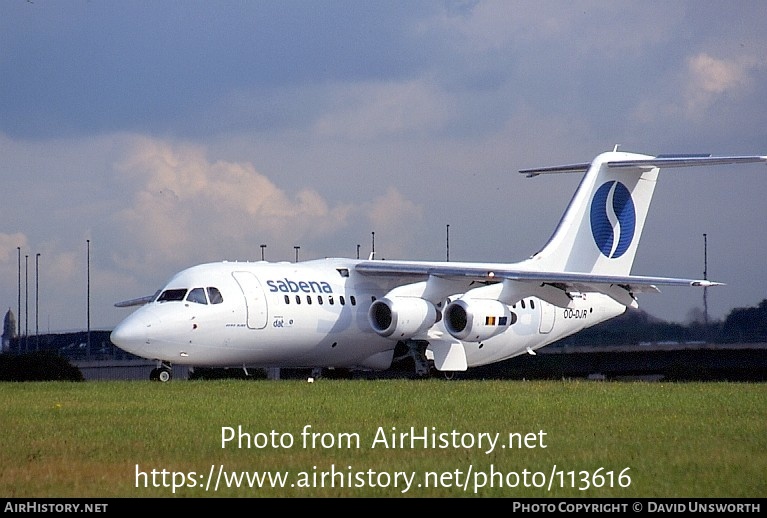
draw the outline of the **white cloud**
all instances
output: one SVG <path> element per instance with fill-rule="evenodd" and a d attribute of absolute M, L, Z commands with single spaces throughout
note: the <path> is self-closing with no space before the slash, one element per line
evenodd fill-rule
<path fill-rule="evenodd" d="M 146 257 L 134 256 L 132 268 L 138 267 L 149 257 L 164 263 L 172 262 L 180 256 L 214 259 L 223 250 L 238 252 L 251 251 L 266 237 L 296 243 L 310 234 L 335 232 L 346 226 L 351 208 L 342 204 L 332 208 L 319 194 L 307 188 L 292 196 L 278 188 L 269 178 L 258 172 L 252 164 L 221 161 L 209 162 L 202 147 L 190 145 L 172 145 L 166 142 L 141 138 L 133 152 L 118 164 L 126 190 L 131 194 L 128 206 L 117 212 L 115 218 L 123 233 L 129 236 L 134 248 L 145 251 Z"/>
<path fill-rule="evenodd" d="M 695 117 L 704 114 L 711 104 L 722 98 L 729 97 L 736 97 L 748 87 L 750 82 L 746 63 L 733 60 L 718 59 L 705 53 L 700 53 L 688 59 L 686 75 L 686 108 L 688 116 Z"/>
<path fill-rule="evenodd" d="M 756 95 L 758 78 L 767 68 L 767 59 L 746 54 L 730 58 L 719 58 L 705 52 L 701 52 L 690 56 L 685 61 L 685 65 L 680 72 L 655 78 L 654 83 L 660 88 L 648 90 L 647 94 L 638 102 L 632 113 L 633 120 L 641 125 L 647 125 L 660 122 L 667 124 L 678 123 L 682 124 L 697 123 L 708 120 L 713 116 L 715 107 L 720 106 L 727 115 L 726 119 L 719 119 L 716 124 L 721 128 L 726 124 L 737 126 L 745 111 L 753 113 L 753 107 L 745 102 Z"/>

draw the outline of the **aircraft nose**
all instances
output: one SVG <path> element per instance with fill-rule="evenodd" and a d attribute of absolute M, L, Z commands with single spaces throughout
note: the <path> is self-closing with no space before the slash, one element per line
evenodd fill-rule
<path fill-rule="evenodd" d="M 113 330 L 110 336 L 112 343 L 126 351 L 141 356 L 148 344 L 148 330 L 152 327 L 153 319 L 143 311 L 130 316 L 118 324 Z"/>

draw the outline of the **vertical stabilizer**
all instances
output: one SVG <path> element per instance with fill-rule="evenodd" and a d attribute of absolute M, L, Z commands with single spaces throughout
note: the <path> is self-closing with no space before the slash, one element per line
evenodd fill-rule
<path fill-rule="evenodd" d="M 581 182 L 554 233 L 544 248 L 529 260 L 537 269 L 552 271 L 585 272 L 612 275 L 626 275 L 630 273 L 655 187 L 659 168 L 653 165 L 646 165 L 640 162 L 654 157 L 637 154 L 613 151 L 601 154 L 589 165 Z M 575 165 L 545 170 L 528 170 L 529 175 L 541 172 L 564 172 L 580 170 Z M 611 167 L 612 164 L 626 164 L 630 161 L 639 162 L 635 167 Z"/>

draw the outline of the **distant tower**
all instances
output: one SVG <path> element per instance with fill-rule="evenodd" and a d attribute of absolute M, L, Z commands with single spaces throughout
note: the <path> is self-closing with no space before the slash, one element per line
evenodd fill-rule
<path fill-rule="evenodd" d="M 11 340 L 16 337 L 16 319 L 10 307 L 5 316 L 4 323 L 4 330 L 2 336 L 2 346 L 0 349 L 0 353 L 4 353 L 9 352 Z"/>

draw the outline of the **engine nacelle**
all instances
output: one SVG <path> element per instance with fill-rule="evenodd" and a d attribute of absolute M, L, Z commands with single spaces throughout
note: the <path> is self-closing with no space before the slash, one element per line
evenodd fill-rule
<path fill-rule="evenodd" d="M 510 311 L 508 306 L 497 300 L 483 299 L 459 299 L 449 304 L 444 311 L 445 326 L 448 332 L 454 337 L 460 340 L 472 342 L 479 342 L 500 334 L 516 321 L 516 315 Z"/>
<path fill-rule="evenodd" d="M 378 299 L 372 303 L 368 312 L 368 320 L 373 330 L 381 336 L 395 339 L 410 338 L 427 330 L 439 320 L 439 314 L 435 306 L 428 301 L 417 297 L 393 297 Z"/>

